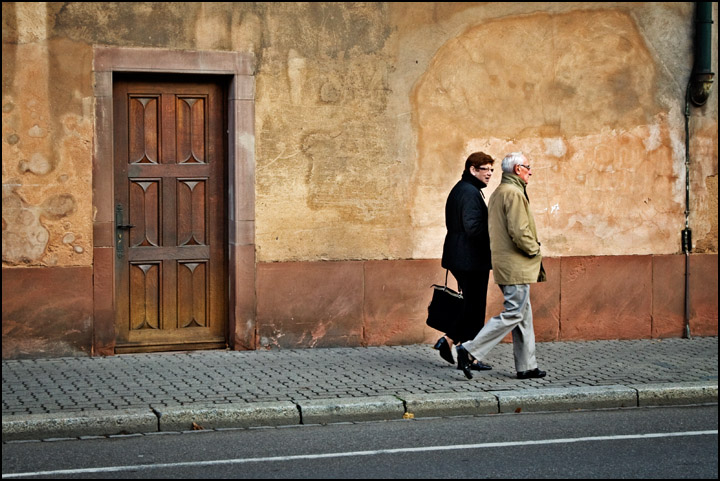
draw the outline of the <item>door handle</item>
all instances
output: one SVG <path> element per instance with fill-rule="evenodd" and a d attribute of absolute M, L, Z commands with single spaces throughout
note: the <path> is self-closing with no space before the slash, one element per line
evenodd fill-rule
<path fill-rule="evenodd" d="M 117 204 L 115 210 L 115 227 L 117 231 L 116 238 L 116 255 L 118 259 L 124 258 L 124 253 L 125 247 L 124 240 L 123 231 L 136 227 L 135 225 L 131 224 L 123 224 L 124 215 L 123 208 L 122 204 Z"/>

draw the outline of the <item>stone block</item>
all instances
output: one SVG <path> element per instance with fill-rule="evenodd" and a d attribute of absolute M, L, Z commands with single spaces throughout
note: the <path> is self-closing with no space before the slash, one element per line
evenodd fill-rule
<path fill-rule="evenodd" d="M 665 255 L 663 256 L 653 256 L 652 285 L 652 338 L 661 338 L 682 337 L 684 330 L 685 265 L 684 255 Z"/>
<path fill-rule="evenodd" d="M 417 417 L 446 416 L 486 414 L 494 414 L 499 412 L 498 399 L 492 394 L 484 392 L 474 392 L 472 393 L 445 393 L 414 395 L 404 396 L 406 411 Z"/>
<path fill-rule="evenodd" d="M 691 335 L 706 336 L 718 336 L 718 254 L 697 254 L 690 256 L 690 325 Z"/>
<path fill-rule="evenodd" d="M 34 358 L 90 355 L 92 343 L 93 322 L 93 269 L 89 267 L 64 267 L 2 268 L 2 324 L 3 328 L 2 343 L 2 358 Z"/>
<path fill-rule="evenodd" d="M 385 260 L 383 261 L 366 261 L 364 269 L 364 325 L 365 339 L 368 345 L 395 345 L 434 342 L 442 333 L 426 326 L 427 308 L 432 296 L 431 285 L 444 283 L 445 270 L 441 268 L 439 260 Z"/>
<path fill-rule="evenodd" d="M 652 256 L 595 256 L 593 257 L 568 257 L 562 259 L 560 340 L 645 339 L 651 337 L 652 297 Z"/>
<path fill-rule="evenodd" d="M 362 346 L 363 292 L 363 265 L 359 262 L 289 262 L 285 263 L 257 263 L 257 329 L 260 345 L 266 347 L 273 346 L 286 348 Z"/>
<path fill-rule="evenodd" d="M 596 386 L 565 388 L 550 388 L 509 391 L 500 391 L 494 392 L 499 402 L 499 413 L 550 411 L 564 411 L 582 409 L 593 409 L 631 407 L 637 407 L 637 394 L 636 390 L 623 386 L 617 385 L 615 386 Z"/>
<path fill-rule="evenodd" d="M 297 407 L 293 402 L 261 402 L 236 404 L 196 405 L 185 407 L 171 407 L 155 408 L 159 415 L 159 431 L 185 431 L 192 430 L 200 427 L 204 429 L 225 428 L 241 428 L 265 426 L 275 426 L 294 425 L 300 423 L 300 417 Z"/>
<path fill-rule="evenodd" d="M 706 382 L 686 382 L 666 384 L 661 383 L 653 384 L 647 384 L 628 386 L 637 390 L 638 394 L 638 404 L 640 407 L 653 406 L 693 404 L 718 403 L 718 386 L 717 381 L 708 381 Z"/>
<path fill-rule="evenodd" d="M 405 409 L 401 400 L 392 396 L 378 396 L 374 397 L 352 398 L 335 398 L 310 400 L 298 402 L 303 424 L 323 424 L 332 423 L 402 419 Z"/>
<path fill-rule="evenodd" d="M 3 416 L 2 425 L 2 441 L 77 437 L 84 436 L 99 436 L 156 432 L 158 428 L 158 418 L 150 409 L 127 410 L 86 412 L 62 412 L 41 414 L 10 416 Z"/>

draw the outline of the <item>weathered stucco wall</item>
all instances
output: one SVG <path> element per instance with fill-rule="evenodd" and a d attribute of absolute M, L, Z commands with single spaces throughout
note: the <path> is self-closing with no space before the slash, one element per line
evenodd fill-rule
<path fill-rule="evenodd" d="M 414 217 L 419 225 L 429 225 L 426 250 L 422 241 L 418 242 L 421 255 L 439 250 L 435 237 L 442 238 L 444 223 L 442 216 L 425 208 L 436 194 L 438 180 L 447 186 L 456 181 L 456 160 L 472 149 L 487 151 L 500 160 L 505 152 L 519 150 L 527 152 L 534 171 L 529 190 L 548 254 L 643 254 L 678 250 L 676 245 L 667 241 L 679 231 L 680 193 L 680 162 L 675 170 L 667 116 L 656 102 L 656 67 L 630 15 L 614 11 L 591 11 L 552 15 L 543 13 L 488 22 L 462 33 L 441 48 L 416 88 L 414 99 L 421 147 L 415 185 L 418 192 Z M 501 177 L 496 174 L 493 188 Z"/>
<path fill-rule="evenodd" d="M 443 202 L 468 153 L 481 148 L 499 159 L 509 150 L 528 151 L 536 170 L 530 189 L 547 255 L 613 255 L 678 253 L 684 220 L 684 88 L 691 65 L 692 3 L 654 4 L 305 4 L 3 3 L 3 265 L 86 266 L 91 264 L 92 215 L 91 168 L 93 111 L 92 98 L 92 45 L 105 45 L 251 51 L 257 56 L 256 97 L 256 242 L 258 261 L 351 259 L 438 258 L 443 235 Z M 717 253 L 717 91 L 715 87 L 705 108 L 691 108 L 691 221 L 696 249 Z M 488 194 L 500 179 L 497 173 Z"/>
<path fill-rule="evenodd" d="M 591 285 L 580 285 L 561 265 L 611 276 L 618 266 L 639 264 L 643 294 L 659 295 L 639 321 L 623 320 L 626 335 L 679 335 L 683 308 L 675 298 L 663 305 L 667 285 L 682 293 L 681 232 L 685 224 L 685 90 L 692 66 L 693 3 L 598 3 L 309 3 L 3 2 L 2 7 L 2 255 L 4 296 L 15 296 L 3 305 L 3 352 L 89 352 L 98 309 L 98 284 L 112 291 L 113 275 L 111 253 L 93 253 L 96 197 L 110 195 L 101 189 L 93 192 L 97 102 L 93 60 L 96 46 L 253 53 L 254 57 L 254 138 L 241 140 L 254 148 L 255 191 L 238 195 L 256 201 L 246 240 L 257 262 L 242 266 L 251 296 L 242 300 L 254 313 L 242 321 L 247 345 L 307 346 L 369 343 L 422 342 L 436 333 L 422 330 L 427 281 L 437 274 L 444 232 L 444 202 L 470 151 L 484 150 L 499 160 L 511 150 L 527 152 L 535 169 L 529 191 L 546 257 L 557 266 L 557 282 L 538 291 L 549 299 L 537 322 L 547 327 L 543 339 L 582 338 L 584 326 L 572 325 L 588 293 L 597 293 L 593 306 L 605 305 L 609 298 Z M 715 261 L 718 248 L 717 78 L 705 107 L 690 107 L 690 221 L 695 252 Z M 702 333 L 717 333 L 717 298 L 694 294 L 693 319 L 702 318 Z M 298 288 L 337 293 L 288 305 L 275 299 L 300 298 Z M 596 315 L 612 334 L 619 314 L 611 309 Z M 717 7 L 714 3 L 712 69 L 717 72 Z M 717 264 L 697 276 L 704 283 L 717 285 Z M 416 286 L 387 300 L 386 295 L 407 284 Z M 485 195 L 491 194 L 500 179 L 499 168 Z M 306 277 L 316 283 L 297 286 Z"/>
<path fill-rule="evenodd" d="M 440 191 L 447 191 L 457 179 L 457 161 L 476 149 L 486 151 L 500 160 L 509 151 L 521 150 L 528 153 L 535 171 L 529 189 L 547 256 L 678 253 L 684 218 L 683 71 L 678 60 L 689 47 L 685 40 L 676 38 L 672 49 L 657 50 L 667 34 L 668 23 L 680 22 L 689 12 L 680 5 L 659 11 L 614 9 L 573 10 L 502 17 L 472 26 L 442 45 L 415 87 L 412 99 L 418 143 L 418 164 L 414 172 L 414 257 L 429 257 L 440 250 L 444 228 L 443 211 L 431 208 Z M 698 165 L 716 165 L 717 139 L 696 131 L 694 160 Z M 717 242 L 717 219 L 708 208 L 702 221 L 696 216 L 695 234 L 701 243 Z M 711 206 L 718 193 L 695 181 L 692 188 L 696 210 Z M 501 177 L 496 175 L 487 192 L 494 190 Z"/>
<path fill-rule="evenodd" d="M 3 184 L 2 205 L 3 230 L 2 239 L 3 265 L 86 266 L 92 264 L 92 226 L 91 157 L 93 113 L 91 90 L 92 80 L 86 68 L 91 65 L 90 48 L 56 37 L 48 30 L 46 5 L 39 3 L 23 3 L 16 6 L 3 6 L 3 21 L 2 180 Z"/>

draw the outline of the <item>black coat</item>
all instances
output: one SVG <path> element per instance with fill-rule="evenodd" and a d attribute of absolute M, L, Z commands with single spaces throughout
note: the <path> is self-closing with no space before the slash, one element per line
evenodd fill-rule
<path fill-rule="evenodd" d="M 488 271 L 492 269 L 488 228 L 488 210 L 480 189 L 487 187 L 484 183 L 469 173 L 464 172 L 460 181 L 453 187 L 446 202 L 445 213 L 447 232 L 443 248 L 442 267 L 454 271 L 474 271 L 483 270 Z"/>

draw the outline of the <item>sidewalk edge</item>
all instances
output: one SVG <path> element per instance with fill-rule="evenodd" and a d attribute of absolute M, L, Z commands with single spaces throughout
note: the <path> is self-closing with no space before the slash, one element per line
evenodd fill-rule
<path fill-rule="evenodd" d="M 262 402 L 231 405 L 195 405 L 165 408 L 85 412 L 65 412 L 25 415 L 4 416 L 2 420 L 2 442 L 12 441 L 151 433 L 200 429 L 242 428 L 402 419 L 405 412 L 410 417 L 427 417 L 548 411 L 563 411 L 630 407 L 673 406 L 718 403 L 718 381 L 697 382 L 666 383 L 533 389 L 466 393 L 440 393 L 423 395 L 371 396 L 362 398 L 328 399 L 294 402 Z"/>

